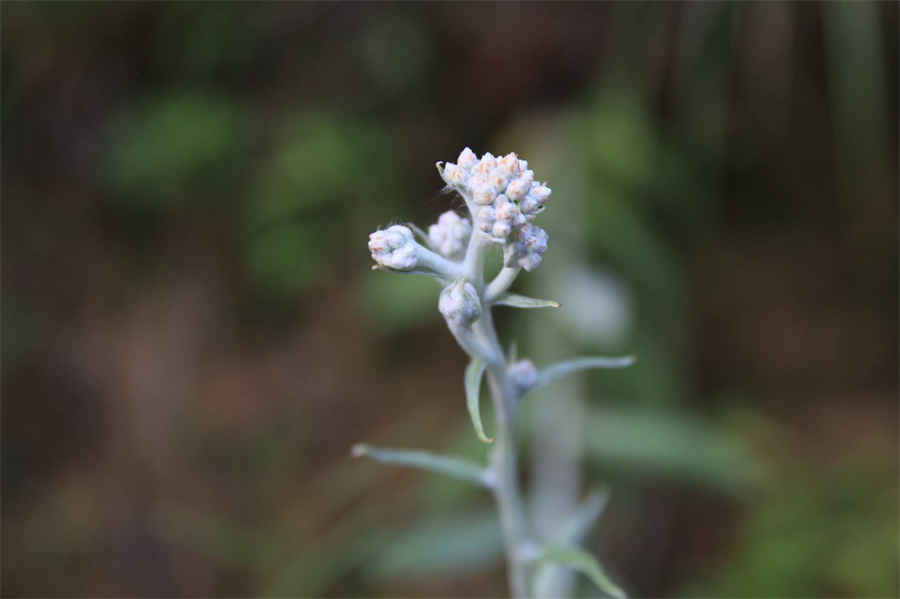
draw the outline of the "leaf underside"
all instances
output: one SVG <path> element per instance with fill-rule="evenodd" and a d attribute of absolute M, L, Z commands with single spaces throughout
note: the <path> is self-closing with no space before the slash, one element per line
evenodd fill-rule
<path fill-rule="evenodd" d="M 435 454 L 426 451 L 414 450 L 380 449 L 364 444 L 357 444 L 352 449 L 352 456 L 357 457 L 367 456 L 382 463 L 413 467 L 440 473 L 486 486 L 486 481 L 483 468 L 477 464 L 460 458 Z"/>
<path fill-rule="evenodd" d="M 611 369 L 624 368 L 631 365 L 636 361 L 633 356 L 625 356 L 621 357 L 585 357 L 572 359 L 554 364 L 545 368 L 539 373 L 538 383 L 539 387 L 578 371 L 593 369 Z"/>
<path fill-rule="evenodd" d="M 553 307 L 551 308 L 559 308 L 560 304 L 555 301 L 528 297 L 512 293 L 504 293 L 498 299 L 493 302 L 493 305 L 514 307 L 528 309 Z"/>
<path fill-rule="evenodd" d="M 577 548 L 565 546 L 555 546 L 547 548 L 539 560 L 540 562 L 557 564 L 580 572 L 587 576 L 601 591 L 616 599 L 625 599 L 626 595 L 623 590 L 610 580 L 603 570 L 598 561 L 590 554 Z"/>
<path fill-rule="evenodd" d="M 434 272 L 415 269 L 409 270 L 401 270 L 395 269 L 379 264 L 373 264 L 370 270 L 405 275 L 424 275 L 435 279 L 442 283 L 443 281 L 440 275 Z"/>
<path fill-rule="evenodd" d="M 480 393 L 481 381 L 487 364 L 481 359 L 475 356 L 466 369 L 465 374 L 465 386 L 467 406 L 472 422 L 479 439 L 486 443 L 492 443 L 493 439 L 486 436 L 483 426 L 480 413 Z"/>

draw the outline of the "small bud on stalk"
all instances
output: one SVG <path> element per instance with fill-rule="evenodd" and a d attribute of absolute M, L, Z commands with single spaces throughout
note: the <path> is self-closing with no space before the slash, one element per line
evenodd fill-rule
<path fill-rule="evenodd" d="M 467 327 L 481 316 L 482 308 L 477 291 L 471 283 L 461 279 L 441 291 L 438 308 L 451 327 Z"/>
<path fill-rule="evenodd" d="M 417 244 L 414 239 L 412 231 L 408 227 L 401 225 L 393 225 L 387 229 L 373 232 L 370 236 L 368 246 L 374 260 L 381 265 L 396 270 L 406 271 L 414 269 L 418 262 Z"/>

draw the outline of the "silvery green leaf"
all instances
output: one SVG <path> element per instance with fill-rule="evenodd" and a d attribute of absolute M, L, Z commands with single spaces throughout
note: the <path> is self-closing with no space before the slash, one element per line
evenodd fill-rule
<path fill-rule="evenodd" d="M 443 283 L 446 281 L 437 273 L 433 271 L 416 269 L 408 270 L 401 270 L 395 269 L 379 264 L 373 264 L 370 270 L 405 275 L 423 275 L 431 277 Z"/>
<path fill-rule="evenodd" d="M 528 297 L 512 293 L 504 293 L 493 302 L 494 305 L 515 307 L 529 309 L 550 307 L 557 308 L 561 307 L 559 303 L 551 300 L 547 300 Z"/>
<path fill-rule="evenodd" d="M 486 436 L 483 426 L 480 413 L 480 390 L 482 378 L 486 367 L 485 361 L 478 357 L 474 357 L 468 366 L 465 372 L 465 387 L 468 410 L 475 430 L 480 440 L 486 443 L 492 443 L 493 439 Z"/>
<path fill-rule="evenodd" d="M 538 386 L 544 385 L 575 372 L 591 369 L 611 369 L 628 367 L 635 362 L 634 356 L 624 356 L 622 357 L 587 357 L 577 358 L 557 363 L 547 367 L 540 371 L 538 378 Z"/>
<path fill-rule="evenodd" d="M 434 454 L 429 452 L 412 450 L 378 449 L 365 444 L 357 444 L 352 449 L 352 456 L 357 457 L 367 456 L 384 463 L 413 467 L 437 472 L 485 486 L 489 486 L 486 481 L 485 470 L 475 463 L 459 458 Z"/>
<path fill-rule="evenodd" d="M 578 507 L 575 512 L 563 525 L 556 539 L 559 543 L 568 544 L 580 542 L 587 534 L 604 512 L 609 500 L 609 490 L 604 487 L 591 493 Z"/>
<path fill-rule="evenodd" d="M 551 563 L 561 565 L 583 573 L 603 592 L 616 599 L 625 599 L 625 593 L 609 579 L 596 559 L 588 553 L 573 547 L 559 545 L 547 548 L 540 557 L 538 561 L 544 563 Z"/>

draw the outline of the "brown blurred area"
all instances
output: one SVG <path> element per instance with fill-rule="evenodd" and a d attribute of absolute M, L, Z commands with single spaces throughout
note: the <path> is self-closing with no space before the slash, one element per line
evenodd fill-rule
<path fill-rule="evenodd" d="M 615 279 L 626 292 L 616 305 L 630 316 L 624 333 L 581 337 L 564 318 L 601 319 L 573 308 L 564 316 L 501 314 L 500 326 L 521 338 L 526 356 L 548 328 L 567 352 L 636 353 L 639 365 L 627 373 L 586 378 L 587 405 L 622 426 L 588 437 L 583 478 L 612 487 L 614 500 L 590 543 L 634 596 L 895 596 L 897 592 L 897 318 L 898 12 L 896 3 L 441 3 L 72 3 L 2 3 L 2 208 L 3 266 L 2 592 L 3 596 L 351 596 L 494 597 L 507 592 L 489 498 L 450 480 L 348 459 L 355 441 L 484 456 L 470 429 L 462 398 L 463 356 L 437 315 L 434 285 L 370 272 L 365 236 L 390 220 L 428 224 L 460 202 L 441 191 L 433 162 L 453 159 L 461 148 L 521 153 L 554 189 L 547 272 L 571 267 Z M 549 274 L 522 279 L 523 289 L 552 286 Z"/>

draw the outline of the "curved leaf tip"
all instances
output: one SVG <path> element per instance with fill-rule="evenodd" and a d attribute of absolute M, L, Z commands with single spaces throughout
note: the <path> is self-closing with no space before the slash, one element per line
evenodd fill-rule
<path fill-rule="evenodd" d="M 465 387 L 467 403 L 467 407 L 478 438 L 485 443 L 494 443 L 494 438 L 486 436 L 480 414 L 480 392 L 481 382 L 486 366 L 485 362 L 481 359 L 476 357 L 470 363 L 466 369 L 465 374 Z"/>
<path fill-rule="evenodd" d="M 615 599 L 627 599 L 624 591 L 609 579 L 594 556 L 575 547 L 561 545 L 548 548 L 539 559 L 539 561 L 553 563 L 579 571 L 588 577 L 602 591 Z"/>

